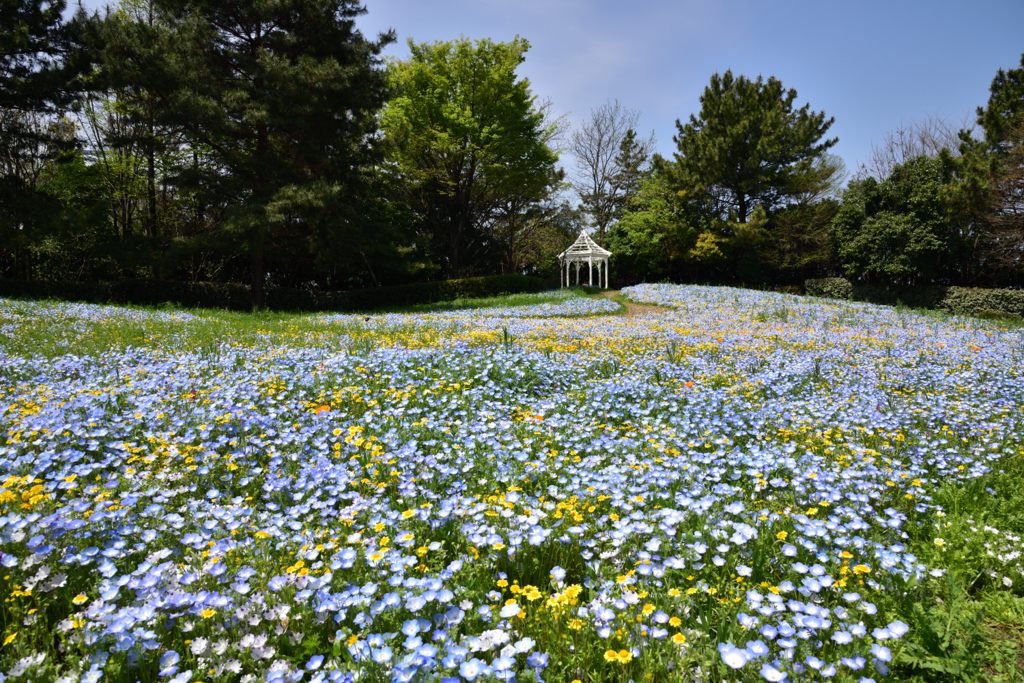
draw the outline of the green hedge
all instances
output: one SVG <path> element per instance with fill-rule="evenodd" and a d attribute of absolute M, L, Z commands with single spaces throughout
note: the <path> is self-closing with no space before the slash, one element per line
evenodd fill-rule
<path fill-rule="evenodd" d="M 542 279 L 518 275 L 501 275 L 337 292 L 322 292 L 283 288 L 270 288 L 267 292 L 267 306 L 270 310 L 297 312 L 332 311 L 366 311 L 467 298 L 476 298 L 543 290 Z M 0 279 L 0 297 L 41 299 L 46 298 L 93 303 L 109 303 L 143 305 L 158 305 L 169 302 L 188 308 L 219 308 L 240 311 L 251 310 L 250 287 L 237 284 L 134 279 L 108 283 L 45 282 Z"/>
<path fill-rule="evenodd" d="M 90 303 L 105 303 L 143 305 L 157 305 L 168 303 L 191 308 L 224 308 L 232 310 L 248 310 L 252 307 L 248 287 L 236 284 L 132 279 L 107 283 L 94 283 L 27 281 L 0 279 L 0 296 L 9 298 L 50 299 Z"/>
<path fill-rule="evenodd" d="M 936 309 L 959 315 L 1001 314 L 1009 316 L 1024 317 L 1024 291 L 1019 290 L 932 286 L 890 286 L 853 284 L 842 278 L 807 280 L 804 287 L 807 295 L 888 305 L 900 304 L 916 308 Z"/>
<path fill-rule="evenodd" d="M 852 300 L 853 296 L 853 287 L 851 283 L 845 279 L 841 278 L 823 278 L 821 279 L 810 279 L 805 281 L 804 289 L 806 296 L 811 296 L 844 300 Z"/>
<path fill-rule="evenodd" d="M 970 288 L 961 287 L 949 287 L 939 307 L 948 312 L 961 315 L 978 315 L 982 313 L 1002 313 L 1024 318 L 1024 291 L 1020 290 Z"/>

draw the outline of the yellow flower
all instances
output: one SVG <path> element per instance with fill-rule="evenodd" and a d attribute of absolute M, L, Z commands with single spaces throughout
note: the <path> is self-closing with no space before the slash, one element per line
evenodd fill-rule
<path fill-rule="evenodd" d="M 680 618 L 674 616 L 670 618 L 669 622 L 668 622 L 671 627 L 676 627 L 680 626 L 682 622 Z"/>
<path fill-rule="evenodd" d="M 504 579 L 501 579 L 497 581 L 497 586 L 500 587 L 504 588 L 508 586 L 508 581 Z"/>
<path fill-rule="evenodd" d="M 404 511 L 401 515 L 403 519 L 408 519 L 412 517 L 415 513 L 414 509 Z"/>
<path fill-rule="evenodd" d="M 853 567 L 853 570 L 857 575 L 870 573 L 871 571 L 870 567 L 860 564 Z"/>
<path fill-rule="evenodd" d="M 679 646 L 683 645 L 686 641 L 686 637 L 681 633 L 676 633 L 672 638 L 672 642 Z"/>
<path fill-rule="evenodd" d="M 200 614 L 204 619 L 207 619 L 214 616 L 216 613 L 216 611 L 208 608 L 201 611 Z"/>
<path fill-rule="evenodd" d="M 5 646 L 9 644 L 14 640 L 17 635 L 17 631 L 7 636 L 4 641 L 3 646 Z"/>
<path fill-rule="evenodd" d="M 80 605 L 88 601 L 88 597 L 83 594 L 79 594 L 72 599 L 73 604 Z"/>
<path fill-rule="evenodd" d="M 618 652 L 614 650 L 609 649 L 604 653 L 604 657 L 605 661 L 612 662 L 618 662 Z"/>
<path fill-rule="evenodd" d="M 787 532 L 783 531 L 779 531 L 781 532 L 778 532 L 777 537 L 779 540 L 786 540 L 787 536 L 788 536 Z"/>
<path fill-rule="evenodd" d="M 655 606 L 649 603 L 648 603 L 643 606 L 642 611 L 643 615 L 648 615 L 652 614 L 655 610 Z"/>
<path fill-rule="evenodd" d="M 618 655 L 618 659 L 620 663 L 625 664 L 631 661 L 633 657 L 630 651 L 624 649 L 619 651 Z"/>

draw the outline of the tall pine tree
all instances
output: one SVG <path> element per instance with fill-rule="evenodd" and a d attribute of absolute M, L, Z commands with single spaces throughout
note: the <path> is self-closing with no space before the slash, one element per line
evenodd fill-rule
<path fill-rule="evenodd" d="M 174 181 L 215 193 L 229 208 L 226 226 L 249 252 L 253 307 L 265 307 L 266 255 L 276 230 L 300 228 L 312 241 L 322 236 L 340 241 L 358 220 L 363 171 L 372 160 L 371 140 L 376 115 L 386 99 L 386 82 L 379 64 L 380 50 L 394 38 L 390 33 L 369 42 L 355 27 L 355 18 L 366 11 L 356 0 L 152 0 L 157 22 L 134 22 L 116 33 L 121 45 L 109 47 L 117 62 L 119 48 L 123 75 L 154 98 L 159 112 L 156 122 L 181 128 L 191 143 L 211 151 L 216 163 L 181 167 Z"/>
<path fill-rule="evenodd" d="M 794 110 L 795 89 L 786 90 L 777 78 L 751 80 L 744 76 L 734 77 L 730 70 L 721 75 L 715 73 L 700 99 L 701 107 L 699 115 L 691 115 L 688 123 L 675 122 L 679 133 L 674 139 L 678 148 L 674 163 L 667 167 L 674 185 L 694 196 L 701 194 L 712 200 L 717 212 L 724 217 L 731 212 L 740 223 L 745 223 L 756 205 L 762 205 L 769 211 L 784 203 L 796 190 L 793 183 L 795 178 L 805 176 L 810 164 L 837 143 L 837 139 L 822 139 L 834 120 L 825 118 L 825 113 L 810 111 L 809 104 Z"/>

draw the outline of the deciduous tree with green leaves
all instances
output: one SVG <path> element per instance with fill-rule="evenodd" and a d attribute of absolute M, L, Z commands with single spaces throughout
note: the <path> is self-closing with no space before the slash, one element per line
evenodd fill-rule
<path fill-rule="evenodd" d="M 850 184 L 844 194 L 842 206 L 831 223 L 834 251 L 847 277 L 852 280 L 888 284 L 927 284 L 949 282 L 954 270 L 954 258 L 959 246 L 958 220 L 944 190 L 956 183 L 954 159 L 944 151 L 938 158 L 917 157 L 895 167 L 889 177 L 880 183 L 871 177 Z"/>
<path fill-rule="evenodd" d="M 454 41 L 418 44 L 409 40 L 410 58 L 389 63 L 390 82 L 396 93 L 381 117 L 391 171 L 402 180 L 403 197 L 415 214 L 419 232 L 433 258 L 442 264 L 445 275 L 452 279 L 481 265 L 493 266 L 487 256 L 496 237 L 491 228 L 512 200 L 525 205 L 546 196 L 554 184 L 557 155 L 546 143 L 549 137 L 542 108 L 537 106 L 528 81 L 515 74 L 530 44 L 518 37 L 507 43 L 462 38 Z"/>
<path fill-rule="evenodd" d="M 793 195 L 806 192 L 807 188 L 795 180 L 805 179 L 814 161 L 838 142 L 837 138 L 823 139 L 834 119 L 810 110 L 810 104 L 795 110 L 796 89 L 785 90 L 781 82 L 773 77 L 752 80 L 744 76 L 734 77 L 731 71 L 713 75 L 710 83 L 700 98 L 701 110 L 686 123 L 676 122 L 678 133 L 674 138 L 678 149 L 667 168 L 672 185 L 692 193 L 703 195 L 723 218 L 731 213 L 739 223 L 745 223 L 755 206 L 762 205 L 768 212 L 787 203 Z"/>
<path fill-rule="evenodd" d="M 622 218 L 612 226 L 608 234 L 608 247 L 614 254 L 620 277 L 630 281 L 658 279 L 670 275 L 678 276 L 689 258 L 688 254 L 694 247 L 699 235 L 699 218 L 692 213 L 691 207 L 678 192 L 671 187 L 663 173 L 656 172 L 641 181 L 635 195 L 627 202 Z"/>

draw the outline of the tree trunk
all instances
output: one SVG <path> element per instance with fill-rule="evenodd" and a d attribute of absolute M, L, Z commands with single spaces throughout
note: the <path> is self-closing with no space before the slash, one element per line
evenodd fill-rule
<path fill-rule="evenodd" d="M 157 201 L 155 177 L 155 153 L 152 147 L 152 133 L 151 138 L 150 145 L 147 156 L 148 168 L 148 195 L 149 235 L 152 239 L 158 237 L 157 214 Z"/>
<path fill-rule="evenodd" d="M 251 271 L 251 281 L 250 283 L 252 307 L 254 311 L 265 309 L 264 270 L 263 249 L 263 243 L 261 239 L 257 238 L 252 247 L 250 271 Z"/>

